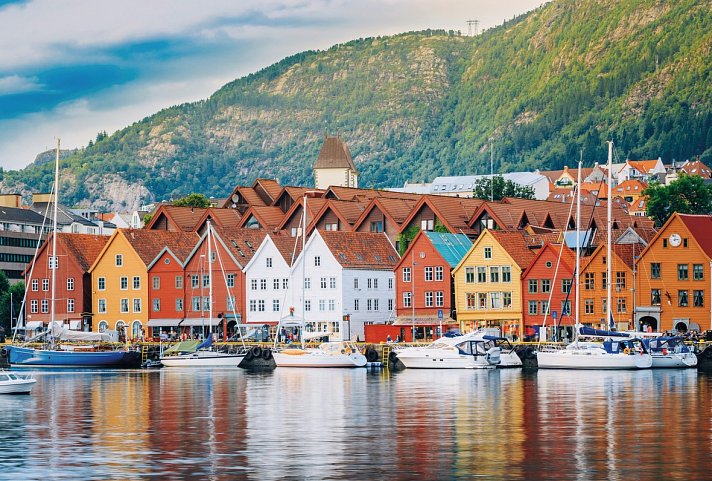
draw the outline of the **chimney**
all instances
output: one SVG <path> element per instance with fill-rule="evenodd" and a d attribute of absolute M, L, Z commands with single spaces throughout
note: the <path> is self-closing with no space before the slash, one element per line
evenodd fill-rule
<path fill-rule="evenodd" d="M 18 194 L 0 194 L 0 206 L 4 207 L 21 208 L 21 196 Z"/>

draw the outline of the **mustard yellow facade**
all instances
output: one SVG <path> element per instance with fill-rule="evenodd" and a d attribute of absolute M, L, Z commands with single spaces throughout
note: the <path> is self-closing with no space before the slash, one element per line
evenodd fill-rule
<path fill-rule="evenodd" d="M 457 317 L 462 332 L 468 332 L 482 327 L 499 328 L 503 335 L 522 337 L 522 303 L 521 280 L 522 270 L 487 229 L 478 238 L 467 253 L 453 271 Z"/>
<path fill-rule="evenodd" d="M 122 327 L 127 338 L 137 338 L 140 332 L 147 324 L 149 306 L 147 266 L 138 255 L 121 230 L 116 230 L 91 268 L 92 288 L 92 301 L 94 316 L 92 323 L 92 331 L 113 330 L 120 331 Z"/>

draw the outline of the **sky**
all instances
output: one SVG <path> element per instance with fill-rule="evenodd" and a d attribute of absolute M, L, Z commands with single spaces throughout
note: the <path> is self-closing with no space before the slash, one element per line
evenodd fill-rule
<path fill-rule="evenodd" d="M 207 98 L 225 84 L 301 51 L 326 49 L 335 44 L 360 38 L 428 29 L 460 30 L 464 35 L 471 32 L 467 20 L 477 20 L 479 32 L 541 5 L 545 0 L 152 0 L 0 0 L 0 166 L 6 170 L 20 169 L 32 162 L 38 153 L 54 148 L 59 137 L 63 149 L 86 146 L 102 130 L 110 134 L 166 107 Z"/>

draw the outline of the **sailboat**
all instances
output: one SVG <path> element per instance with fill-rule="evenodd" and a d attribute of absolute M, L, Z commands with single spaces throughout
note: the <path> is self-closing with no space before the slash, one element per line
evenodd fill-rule
<path fill-rule="evenodd" d="M 56 273 L 58 268 L 57 255 L 57 223 L 59 192 L 59 163 L 60 141 L 58 138 L 57 143 L 55 163 L 52 250 L 50 262 L 51 276 L 51 282 L 50 321 L 47 330 L 32 338 L 23 345 L 8 345 L 3 348 L 11 366 L 18 367 L 92 367 L 114 368 L 121 367 L 137 367 L 140 363 L 140 352 L 123 348 L 117 349 L 107 347 L 112 340 L 108 334 L 104 333 L 83 332 L 68 330 L 63 323 L 55 321 L 56 287 Z M 72 341 L 99 342 L 93 345 L 71 345 L 61 344 L 61 341 Z M 46 339 L 46 345 L 39 349 L 27 345 L 42 338 Z"/>
<path fill-rule="evenodd" d="M 213 343 L 212 323 L 213 317 L 213 257 L 212 244 L 214 240 L 214 232 L 210 221 L 208 219 L 206 238 L 208 252 L 209 306 L 208 335 L 204 341 L 196 346 L 186 351 L 178 351 L 175 355 L 169 350 L 164 351 L 160 359 L 161 363 L 166 367 L 238 367 L 247 354 L 243 338 L 242 340 L 243 349 L 238 352 L 223 352 L 214 350 Z M 217 254 L 215 260 L 220 260 Z M 231 307 L 235 311 L 234 303 Z"/>
<path fill-rule="evenodd" d="M 283 327 L 295 328 L 298 332 L 301 345 L 297 347 L 289 346 L 283 349 L 277 349 L 276 339 L 272 355 L 277 367 L 344 367 L 348 368 L 363 367 L 367 364 L 367 359 L 360 351 L 355 343 L 349 340 L 332 341 L 322 343 L 316 348 L 305 348 L 304 343 L 306 337 L 305 326 L 303 295 L 306 259 L 305 254 L 305 246 L 307 207 L 307 194 L 305 193 L 303 200 L 302 226 L 301 230 L 302 242 L 302 282 L 300 283 L 302 291 L 302 318 L 295 317 L 293 306 L 290 310 L 289 314 L 281 319 L 277 327 L 278 331 Z M 330 333 L 308 333 L 319 337 Z"/>
<path fill-rule="evenodd" d="M 538 367 L 542 369 L 609 369 L 613 370 L 626 369 L 643 369 L 652 367 L 652 358 L 642 341 L 627 334 L 611 331 L 597 330 L 581 326 L 579 322 L 580 302 L 580 267 L 581 259 L 580 218 L 581 214 L 580 203 L 580 193 L 582 162 L 579 160 L 577 190 L 576 243 L 576 269 L 575 274 L 576 296 L 574 341 L 563 349 L 543 348 L 537 352 Z M 608 247 L 610 260 L 611 232 L 611 215 L 612 199 L 608 198 Z M 612 164 L 612 143 L 609 141 L 608 172 L 608 184 L 610 193 Z M 611 287 L 610 274 L 607 279 L 608 308 L 610 313 Z M 604 342 L 590 341 L 584 341 L 581 339 L 600 339 Z M 607 262 L 609 270 L 611 263 Z"/>

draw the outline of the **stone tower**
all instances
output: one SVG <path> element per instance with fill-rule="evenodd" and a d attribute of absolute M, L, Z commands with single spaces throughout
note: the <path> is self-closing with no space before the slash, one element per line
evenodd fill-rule
<path fill-rule="evenodd" d="M 325 136 L 324 142 L 318 157 L 313 167 L 315 184 L 315 188 L 320 189 L 326 189 L 330 186 L 358 187 L 358 173 L 346 143 L 340 139 L 340 135 L 338 133 L 336 137 Z"/>

